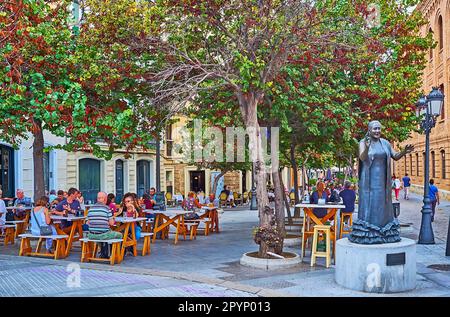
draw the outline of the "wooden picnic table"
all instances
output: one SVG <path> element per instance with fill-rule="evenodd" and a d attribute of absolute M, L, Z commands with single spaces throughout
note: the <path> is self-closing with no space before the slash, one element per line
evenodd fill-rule
<path fill-rule="evenodd" d="M 65 256 L 66 258 L 69 254 L 73 244 L 73 242 L 79 241 L 79 239 L 83 238 L 83 231 L 82 229 L 83 221 L 87 218 L 83 216 L 67 216 L 69 217 L 55 215 L 51 215 L 50 218 L 52 219 L 55 226 L 56 230 L 59 235 L 65 235 L 68 233 L 61 227 L 60 223 L 53 221 L 65 220 L 72 223 L 72 227 L 71 225 L 70 230 L 69 236 L 67 240 L 67 245 L 65 251 Z M 79 234 L 76 237 L 75 234 Z"/>
<path fill-rule="evenodd" d="M 145 221 L 147 219 L 143 217 L 131 218 L 133 217 L 114 217 L 115 221 L 121 224 L 113 229 L 113 230 L 121 232 L 123 231 L 123 240 L 120 255 L 121 259 L 123 259 L 125 254 L 125 247 L 133 247 L 133 255 L 137 257 L 137 242 L 135 230 L 135 226 L 131 224 L 133 224 L 141 221 Z M 130 231 L 131 235 L 129 236 Z M 130 230 L 131 227 L 131 232 Z"/>
<path fill-rule="evenodd" d="M 323 204 L 319 204 L 301 203 L 294 206 L 303 209 L 304 213 L 302 233 L 302 259 L 305 254 L 305 240 L 314 235 L 314 225 L 326 225 L 326 222 L 334 219 L 334 225 L 331 229 L 331 238 L 333 242 L 333 256 L 336 256 L 334 251 L 336 240 L 338 224 L 336 218 L 336 214 L 339 209 L 345 208 L 344 204 L 329 203 Z M 318 208 L 327 209 L 327 213 L 323 218 L 318 218 L 313 212 L 314 208 Z"/>
<path fill-rule="evenodd" d="M 174 244 L 177 244 L 180 232 L 186 239 L 186 234 L 187 232 L 186 227 L 184 224 L 184 215 L 193 211 L 188 211 L 180 209 L 168 210 L 153 210 L 147 209 L 143 212 L 156 215 L 154 222 L 153 235 L 153 242 L 155 242 L 157 233 L 167 228 L 171 225 L 176 226 L 175 239 Z"/>
<path fill-rule="evenodd" d="M 5 210 L 14 210 L 18 209 L 26 212 L 26 213 L 23 219 L 14 215 L 15 221 L 18 222 L 13 224 L 16 225 L 15 233 L 15 237 L 17 238 L 19 234 L 23 234 L 25 231 L 27 227 L 29 222 L 29 218 L 31 211 L 33 207 L 19 206 L 10 206 L 5 208 L 7 209 Z"/>

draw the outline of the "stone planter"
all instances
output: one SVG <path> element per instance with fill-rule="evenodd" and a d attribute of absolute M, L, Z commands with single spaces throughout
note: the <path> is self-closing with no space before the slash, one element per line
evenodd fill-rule
<path fill-rule="evenodd" d="M 274 270 L 288 268 L 295 266 L 301 263 L 301 259 L 299 255 L 295 253 L 289 252 L 284 253 L 290 253 L 296 256 L 291 258 L 279 259 L 262 259 L 248 255 L 255 252 L 248 252 L 243 255 L 240 260 L 240 264 L 244 266 L 261 269 L 268 270 Z"/>
<path fill-rule="evenodd" d="M 301 244 L 301 235 L 294 235 L 296 236 L 286 237 L 284 240 L 283 245 L 287 247 L 296 246 L 300 246 Z"/>

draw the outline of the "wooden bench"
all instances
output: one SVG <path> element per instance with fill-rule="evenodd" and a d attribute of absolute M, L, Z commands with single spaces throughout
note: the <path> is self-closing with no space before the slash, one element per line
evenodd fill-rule
<path fill-rule="evenodd" d="M 141 238 L 145 238 L 144 239 L 143 243 L 142 256 L 148 255 L 146 254 L 150 255 L 151 251 L 151 245 L 150 247 L 151 238 L 153 235 L 153 233 L 151 232 L 141 232 Z"/>
<path fill-rule="evenodd" d="M 190 240 L 195 239 L 196 239 L 197 231 L 199 225 L 201 221 L 201 219 L 194 219 L 190 220 L 184 220 L 184 223 L 186 227 L 186 232 L 187 230 L 190 234 Z"/>
<path fill-rule="evenodd" d="M 6 246 L 9 244 L 7 243 L 14 244 L 15 242 L 15 230 L 16 226 L 14 225 L 4 225 L 0 227 L 4 229 L 4 237 L 3 235 L 4 242 L 4 246 Z"/>
<path fill-rule="evenodd" d="M 123 239 L 98 240 L 86 238 L 80 239 L 82 246 L 81 262 L 87 262 L 91 261 L 102 262 L 109 262 L 112 266 L 116 263 L 120 263 L 122 261 L 121 252 L 121 244 L 123 241 Z M 111 254 L 109 258 L 100 258 L 96 256 L 98 249 L 98 243 L 105 243 L 113 245 L 111 249 Z"/>
<path fill-rule="evenodd" d="M 19 236 L 21 239 L 21 243 L 19 252 L 19 256 L 35 256 L 52 257 L 55 259 L 64 258 L 66 249 L 66 244 L 68 236 L 66 235 L 53 235 L 45 236 L 29 234 L 20 234 Z M 54 253 L 41 253 L 42 244 L 45 240 L 50 238 L 56 241 L 56 247 Z M 30 241 L 32 239 L 39 239 L 35 252 L 32 252 Z"/>

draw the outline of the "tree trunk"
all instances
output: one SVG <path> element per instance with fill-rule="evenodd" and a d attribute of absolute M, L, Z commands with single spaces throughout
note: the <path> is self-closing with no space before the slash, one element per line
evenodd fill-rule
<path fill-rule="evenodd" d="M 32 121 L 34 125 L 33 134 L 34 138 L 33 145 L 33 153 L 34 175 L 34 201 L 37 201 L 40 197 L 45 195 L 44 172 L 43 156 L 44 156 L 43 149 L 44 151 L 44 138 L 43 134 L 42 123 L 37 120 Z"/>
<path fill-rule="evenodd" d="M 284 201 L 283 196 L 285 196 L 284 191 L 284 187 L 282 183 L 281 172 L 278 170 L 272 170 L 272 179 L 275 191 L 275 213 L 277 230 L 282 238 L 280 243 L 275 246 L 275 253 L 281 255 L 283 251 L 283 240 L 286 234 L 285 229 L 285 212 L 283 203 Z"/>
<path fill-rule="evenodd" d="M 300 201 L 299 196 L 298 176 L 298 168 L 297 163 L 295 159 L 295 145 L 291 143 L 290 156 L 291 164 L 293 169 L 294 177 L 294 188 L 295 200 L 295 204 L 299 204 Z M 299 218 L 300 216 L 300 208 L 295 207 L 294 212 L 294 217 Z"/>
<path fill-rule="evenodd" d="M 218 183 L 221 177 L 225 175 L 227 171 L 221 171 L 220 174 L 218 174 L 214 180 L 212 188 L 212 192 L 211 193 L 215 194 L 216 192 Z"/>
<path fill-rule="evenodd" d="M 263 97 L 263 93 L 254 92 L 244 93 L 239 92 L 237 95 L 241 111 L 246 127 L 248 130 L 250 145 L 250 155 L 252 159 L 255 177 L 257 204 L 259 212 L 260 227 L 270 232 L 275 228 L 276 222 L 274 209 L 270 207 L 268 197 L 266 171 L 262 145 L 262 139 L 260 131 L 260 128 L 257 117 L 257 105 Z M 267 252 L 274 252 L 274 246 L 271 241 L 261 239 L 259 242 L 259 250 L 258 257 L 267 258 Z"/>

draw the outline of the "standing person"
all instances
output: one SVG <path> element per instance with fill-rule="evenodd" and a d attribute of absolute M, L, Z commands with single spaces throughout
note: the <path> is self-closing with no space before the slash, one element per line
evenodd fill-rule
<path fill-rule="evenodd" d="M 110 230 L 110 227 L 114 225 L 114 221 L 113 214 L 110 207 L 107 205 L 108 195 L 102 191 L 97 194 L 97 203 L 89 209 L 87 216 L 87 222 L 89 226 L 88 239 L 99 240 L 122 239 L 122 233 Z M 103 242 L 100 253 L 100 257 L 104 258 L 108 258 L 108 244 Z"/>
<path fill-rule="evenodd" d="M 392 189 L 393 189 L 395 193 L 395 197 L 398 202 L 399 199 L 399 195 L 401 187 L 401 183 L 397 176 L 394 174 L 392 177 Z"/>
<path fill-rule="evenodd" d="M 47 207 L 49 200 L 47 196 L 42 196 L 36 203 L 31 213 L 30 219 L 31 227 L 31 233 L 34 235 L 40 235 L 40 227 L 45 226 L 50 226 L 52 230 L 53 235 L 58 234 L 55 228 L 51 223 L 50 213 Z M 53 240 L 47 237 L 46 242 L 46 249 L 48 253 L 53 253 L 52 246 Z"/>
<path fill-rule="evenodd" d="M 404 192 L 404 198 L 405 200 L 409 200 L 409 189 L 411 185 L 410 183 L 411 181 L 410 177 L 409 177 L 407 172 L 403 178 L 402 177 Z"/>
<path fill-rule="evenodd" d="M 431 201 L 432 207 L 432 220 L 430 221 L 434 222 L 434 218 L 435 214 L 436 204 L 439 205 L 440 203 L 440 201 L 438 189 L 436 185 L 434 185 L 434 179 L 430 179 L 429 184 L 429 197 Z"/>

